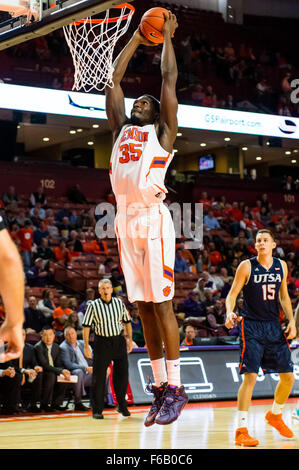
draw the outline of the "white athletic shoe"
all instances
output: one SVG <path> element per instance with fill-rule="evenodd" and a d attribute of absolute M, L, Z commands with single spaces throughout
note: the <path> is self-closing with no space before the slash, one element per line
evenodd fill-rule
<path fill-rule="evenodd" d="M 296 408 L 292 413 L 292 418 L 295 419 L 299 420 L 299 408 Z"/>

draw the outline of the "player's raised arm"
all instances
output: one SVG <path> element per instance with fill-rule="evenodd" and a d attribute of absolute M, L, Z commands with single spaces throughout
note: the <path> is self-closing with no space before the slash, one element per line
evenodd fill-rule
<path fill-rule="evenodd" d="M 105 89 L 106 97 L 106 111 L 110 128 L 113 135 L 113 141 L 115 141 L 120 131 L 126 120 L 124 96 L 123 91 L 120 85 L 128 66 L 129 62 L 137 49 L 141 44 L 154 46 L 154 44 L 149 41 L 137 30 L 136 30 L 132 37 L 115 60 L 113 64 L 113 76 L 112 78 L 114 85 L 111 89 L 108 85 Z"/>
<path fill-rule="evenodd" d="M 292 304 L 289 296 L 287 284 L 287 280 L 288 270 L 287 265 L 285 261 L 281 260 L 284 272 L 284 276 L 279 290 L 279 300 L 286 317 L 288 321 L 287 330 L 286 328 L 287 339 L 292 339 L 296 337 L 296 328 L 295 321 L 293 313 Z"/>
<path fill-rule="evenodd" d="M 169 17 L 164 13 L 165 21 L 163 31 L 164 37 L 161 60 L 161 70 L 162 82 L 160 100 L 160 123 L 161 129 L 160 142 L 163 148 L 168 151 L 172 151 L 172 146 L 176 138 L 178 124 L 177 123 L 177 117 L 178 103 L 176 93 L 176 85 L 178 73 L 176 59 L 172 41 L 173 34 L 178 25 L 177 20 L 175 15 L 169 12 Z"/>
<path fill-rule="evenodd" d="M 241 262 L 237 269 L 232 286 L 227 296 L 225 304 L 226 306 L 226 320 L 225 325 L 228 329 L 233 328 L 237 316 L 234 312 L 235 305 L 237 297 L 242 289 L 244 285 L 247 281 L 250 274 L 250 261 L 246 260 Z"/>

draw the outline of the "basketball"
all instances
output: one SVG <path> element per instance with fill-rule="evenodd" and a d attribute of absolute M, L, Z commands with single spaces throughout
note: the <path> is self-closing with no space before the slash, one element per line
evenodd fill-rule
<path fill-rule="evenodd" d="M 169 14 L 168 10 L 164 8 L 158 7 L 154 7 L 156 8 L 152 8 L 145 12 L 141 19 L 140 25 L 141 33 L 150 41 L 156 44 L 163 43 L 163 34 L 162 32 L 164 24 L 164 17 L 163 13 Z"/>

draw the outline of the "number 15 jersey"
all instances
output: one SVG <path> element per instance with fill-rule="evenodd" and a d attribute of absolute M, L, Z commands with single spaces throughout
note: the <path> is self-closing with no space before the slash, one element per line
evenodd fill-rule
<path fill-rule="evenodd" d="M 248 282 L 243 286 L 244 301 L 244 305 L 242 314 L 245 318 L 257 321 L 278 321 L 279 317 L 279 290 L 283 279 L 284 273 L 282 264 L 279 258 L 273 257 L 273 261 L 272 265 L 268 270 L 258 262 L 257 257 L 249 259 L 251 270 Z"/>
<path fill-rule="evenodd" d="M 113 147 L 110 162 L 110 178 L 113 191 L 118 205 L 128 205 L 134 203 L 140 203 L 148 207 L 154 204 L 161 203 L 166 197 L 167 190 L 164 184 L 165 175 L 173 156 L 161 147 L 156 133 L 155 126 L 153 124 L 144 126 L 128 125 L 124 125 Z M 159 197 L 155 196 L 160 193 Z"/>

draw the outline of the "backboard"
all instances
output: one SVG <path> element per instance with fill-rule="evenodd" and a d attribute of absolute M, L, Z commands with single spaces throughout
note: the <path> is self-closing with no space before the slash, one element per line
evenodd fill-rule
<path fill-rule="evenodd" d="M 7 20 L 0 22 L 0 51 L 18 44 L 50 33 L 71 23 L 82 19 L 88 16 L 93 16 L 122 3 L 122 0 L 55 0 L 38 0 L 40 3 L 40 20 L 35 21 L 28 23 L 25 15 L 13 18 L 9 17 Z M 126 0 L 126 2 L 131 2 L 134 0 Z"/>

